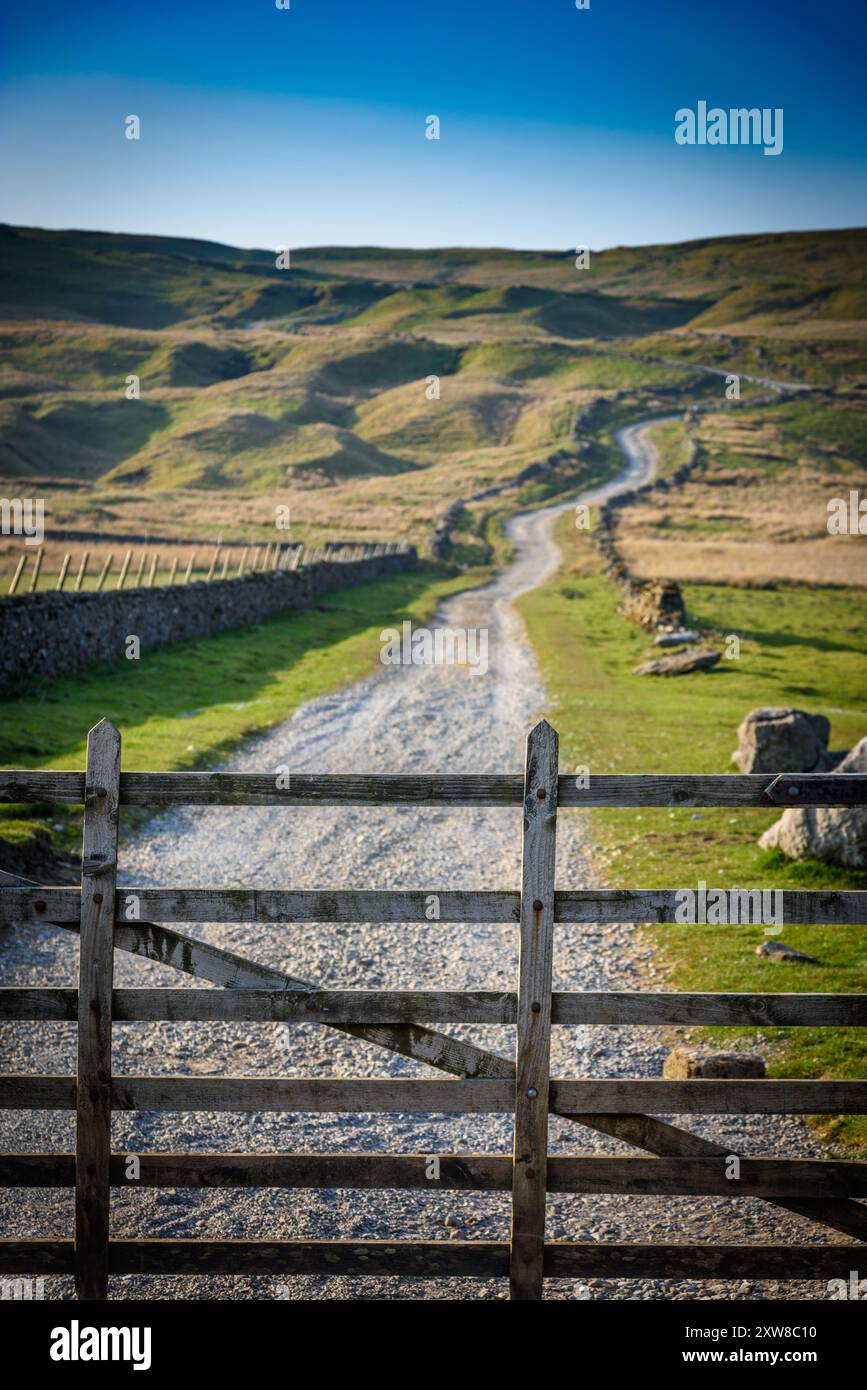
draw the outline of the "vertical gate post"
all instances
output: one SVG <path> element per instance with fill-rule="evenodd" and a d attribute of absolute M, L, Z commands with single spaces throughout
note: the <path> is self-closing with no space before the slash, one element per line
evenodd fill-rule
<path fill-rule="evenodd" d="M 556 823 L 558 780 L 558 735 L 545 720 L 532 729 L 527 741 L 523 813 L 523 842 L 516 1056 L 516 1084 L 510 1276 L 510 1295 L 516 1301 L 542 1298 L 546 1195 L 550 1041 L 553 956 Z"/>
<path fill-rule="evenodd" d="M 121 734 L 104 718 L 88 735 L 82 861 L 79 961 L 75 1237 L 75 1277 L 77 1298 L 91 1300 L 107 1298 L 110 1184 L 112 1060 L 111 1047 L 113 959 Z"/>

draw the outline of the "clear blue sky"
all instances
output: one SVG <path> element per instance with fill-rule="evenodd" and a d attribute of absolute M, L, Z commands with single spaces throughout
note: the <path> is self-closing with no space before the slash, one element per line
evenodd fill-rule
<path fill-rule="evenodd" d="M 294 0 L 285 12 L 269 0 L 23 1 L 2 0 L 0 134 L 4 152 L 0 219 L 16 223 L 180 235 L 262 247 L 360 243 L 398 246 L 489 245 L 550 248 L 648 243 L 748 231 L 855 225 L 867 222 L 867 101 L 863 79 L 867 29 L 863 0 L 592 0 L 588 12 L 565 0 Z M 703 99 L 714 105 L 784 108 L 784 153 L 772 159 L 753 147 L 679 147 L 673 140 L 675 110 Z M 141 117 L 141 141 L 124 139 L 124 117 Z M 425 116 L 441 117 L 441 140 L 424 139 Z"/>

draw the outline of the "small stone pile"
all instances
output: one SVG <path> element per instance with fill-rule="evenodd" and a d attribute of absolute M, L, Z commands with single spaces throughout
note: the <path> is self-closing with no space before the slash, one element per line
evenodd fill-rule
<path fill-rule="evenodd" d="M 681 590 L 676 582 L 669 580 L 652 580 L 642 584 L 632 581 L 622 610 L 627 620 L 640 626 L 648 631 L 667 630 L 680 630 L 685 627 L 686 613 Z"/>

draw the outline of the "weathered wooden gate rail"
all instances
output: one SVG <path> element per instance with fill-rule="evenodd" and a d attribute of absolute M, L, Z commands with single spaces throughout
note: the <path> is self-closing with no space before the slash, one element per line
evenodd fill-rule
<path fill-rule="evenodd" d="M 87 773 L 0 772 L 0 800 L 85 804 L 81 889 L 43 887 L 19 881 L 0 888 L 0 920 L 58 924 L 80 933 L 79 988 L 0 989 L 0 1020 L 77 1021 L 79 1041 L 77 1076 L 0 1076 L 0 1108 L 76 1110 L 76 1154 L 0 1154 L 0 1185 L 76 1187 L 75 1240 L 0 1240 L 0 1273 L 74 1274 L 79 1298 L 105 1297 L 110 1273 L 380 1273 L 395 1275 L 509 1276 L 513 1298 L 539 1298 L 544 1277 L 845 1278 L 864 1245 L 675 1245 L 551 1243 L 544 1238 L 546 1192 L 751 1196 L 762 1198 L 864 1242 L 867 1230 L 867 1163 L 744 1158 L 737 1183 L 725 1176 L 731 1151 L 652 1117 L 654 1113 L 867 1113 L 867 1081 L 570 1080 L 549 1077 L 550 1026 L 582 1023 L 867 1026 L 867 995 L 552 992 L 551 984 L 556 922 L 674 920 L 676 890 L 554 891 L 556 810 L 558 806 L 758 806 L 867 804 L 867 776 L 593 776 L 587 789 L 557 773 L 557 735 L 543 722 L 529 736 L 525 776 L 292 776 L 288 789 L 262 774 L 120 773 L 120 735 L 106 720 L 90 732 Z M 116 888 L 118 806 L 124 804 L 400 804 L 523 805 L 524 848 L 521 892 L 437 892 L 440 922 L 517 922 L 521 939 L 516 992 L 324 990 L 143 919 L 272 923 L 426 921 L 431 890 L 409 892 L 287 891 Z M 512 1190 L 511 1242 L 110 1240 L 109 1189 L 135 1185 Z M 425 1176 L 430 1155 L 142 1154 L 140 1179 L 127 1179 L 125 1156 L 110 1153 L 111 1111 L 144 1110 L 515 1113 L 514 1155 L 441 1154 L 439 1183 Z M 111 1074 L 111 1020 L 320 1022 L 448 1072 L 461 1080 L 133 1077 Z M 547 1156 L 549 1111 L 653 1153 L 659 1157 Z M 867 893 L 785 890 L 783 921 L 866 924 Z M 113 989 L 113 948 L 128 950 L 225 989 Z M 417 1022 L 517 1024 L 516 1063 Z"/>

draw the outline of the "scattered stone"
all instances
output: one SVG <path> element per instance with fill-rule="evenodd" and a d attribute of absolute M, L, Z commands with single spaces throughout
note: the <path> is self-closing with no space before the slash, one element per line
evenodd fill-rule
<path fill-rule="evenodd" d="M 634 674 L 641 676 L 648 675 L 674 676 L 687 673 L 695 670 L 708 669 L 716 665 L 721 660 L 721 653 L 708 648 L 701 648 L 693 651 L 688 650 L 641 664 L 634 669 Z"/>
<path fill-rule="evenodd" d="M 652 580 L 645 583 L 633 583 L 623 607 L 623 613 L 627 620 L 650 630 L 665 626 L 684 627 L 686 618 L 685 607 L 680 589 L 676 582 L 668 580 Z"/>
<path fill-rule="evenodd" d="M 786 809 L 780 818 L 760 837 L 759 844 L 762 849 L 776 848 L 792 859 L 814 858 L 845 867 L 867 868 L 867 807 L 798 807 Z M 841 774 L 867 774 L 867 736 L 846 754 L 834 771 Z"/>
<path fill-rule="evenodd" d="M 460 1228 L 461 1223 L 457 1216 L 451 1213 L 446 1216 L 444 1223 L 445 1227 L 451 1229 Z"/>
<path fill-rule="evenodd" d="M 819 964 L 818 959 L 789 946 L 782 942 L 774 940 L 766 940 L 756 947 L 756 955 L 778 963 L 784 961 Z"/>
<path fill-rule="evenodd" d="M 745 1053 L 705 1052 L 676 1047 L 666 1057 L 663 1068 L 663 1076 L 668 1079 L 730 1079 L 765 1078 L 766 1072 L 764 1060 L 758 1055 Z"/>
<path fill-rule="evenodd" d="M 664 647 L 681 645 L 695 642 L 700 638 L 697 631 L 686 629 L 678 629 L 669 631 L 661 631 L 655 638 L 655 644 Z"/>
<path fill-rule="evenodd" d="M 845 754 L 828 752 L 830 725 L 826 717 L 792 708 L 755 708 L 745 717 L 738 730 L 739 745 L 731 759 L 743 773 L 824 772 L 835 766 Z"/>

